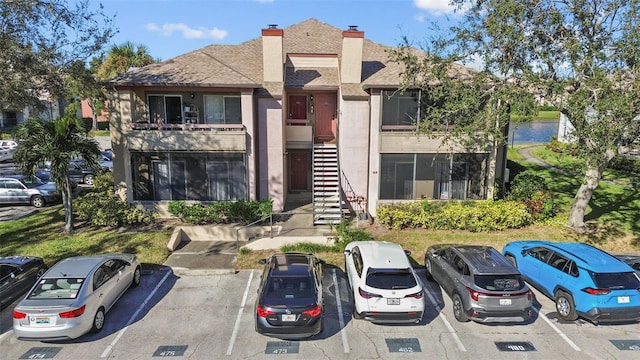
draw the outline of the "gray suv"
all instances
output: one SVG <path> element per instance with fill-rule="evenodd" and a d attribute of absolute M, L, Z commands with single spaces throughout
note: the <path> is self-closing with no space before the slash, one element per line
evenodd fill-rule
<path fill-rule="evenodd" d="M 425 266 L 427 270 L 427 278 L 433 278 L 452 299 L 454 315 L 457 321 L 464 322 L 471 320 L 478 322 L 525 322 L 532 314 L 532 294 L 516 268 L 499 252 L 492 247 L 467 245 L 436 245 L 428 248 L 425 257 Z"/>
<path fill-rule="evenodd" d="M 12 175 L 5 175 L 0 178 L 0 204 L 26 203 L 38 208 L 42 207 L 49 203 L 57 201 L 61 199 L 61 195 L 57 190 L 55 183 L 46 183 L 34 176 Z"/>

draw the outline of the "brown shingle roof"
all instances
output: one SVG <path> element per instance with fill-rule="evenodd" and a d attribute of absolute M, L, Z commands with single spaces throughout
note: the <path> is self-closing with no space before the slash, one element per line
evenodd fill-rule
<path fill-rule="evenodd" d="M 163 62 L 130 71 L 112 80 L 115 85 L 160 86 L 243 87 L 261 88 L 270 93 L 280 93 L 273 84 L 263 84 L 262 39 L 258 38 L 236 45 L 211 45 Z M 342 49 L 342 30 L 315 19 L 309 19 L 283 29 L 283 50 L 285 54 L 336 54 L 340 60 Z M 401 73 L 403 69 L 402 65 L 387 61 L 389 47 L 364 39 L 363 48 L 362 83 L 355 86 L 343 86 L 343 95 L 348 96 L 366 96 L 365 89 L 376 87 L 391 87 L 398 86 Z M 314 87 L 339 86 L 339 72 L 337 68 L 292 69 L 286 68 L 286 87 L 297 87 L 310 86 Z"/>

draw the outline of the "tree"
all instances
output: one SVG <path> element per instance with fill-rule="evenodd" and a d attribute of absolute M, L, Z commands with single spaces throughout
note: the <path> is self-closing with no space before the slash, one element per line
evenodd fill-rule
<path fill-rule="evenodd" d="M 101 5 L 97 11 L 90 11 L 87 0 L 70 2 L 65 0 L 48 0 L 10 1 L 0 1 L 0 80 L 0 108 L 11 107 L 21 109 L 28 107 L 43 109 L 39 98 L 45 94 L 57 98 L 65 99 L 67 94 L 67 85 L 65 80 L 73 76 L 74 65 L 78 61 L 85 61 L 99 52 L 115 33 L 112 27 L 113 18 L 106 17 Z"/>
<path fill-rule="evenodd" d="M 619 146 L 638 140 L 640 136 L 640 0 L 451 0 L 463 14 L 458 26 L 451 27 L 449 36 L 435 35 L 426 60 L 417 62 L 404 45 L 395 52 L 396 58 L 408 65 L 404 77 L 407 86 L 416 78 L 429 81 L 428 89 L 435 89 L 434 84 L 442 85 L 440 92 L 449 92 L 449 96 L 443 99 L 454 111 L 436 113 L 443 119 L 474 122 L 477 114 L 485 123 L 500 111 L 494 105 L 499 103 L 514 111 L 526 114 L 525 120 L 531 117 L 532 93 L 541 96 L 557 107 L 568 119 L 575 129 L 573 133 L 579 147 L 579 156 L 586 161 L 586 170 L 570 211 L 568 225 L 574 228 L 584 228 L 584 215 L 589 202 L 601 179 L 603 171 L 618 152 Z M 451 80 L 444 71 L 430 71 L 457 62 L 480 60 L 484 67 L 481 73 L 495 76 L 492 81 L 467 81 L 467 87 L 479 88 L 474 92 L 464 88 L 462 80 Z M 466 134 L 478 129 L 470 126 Z"/>
<path fill-rule="evenodd" d="M 157 62 L 149 55 L 147 46 L 141 45 L 136 45 L 131 42 L 126 42 L 121 45 L 113 45 L 104 59 L 100 64 L 96 64 L 96 72 L 98 80 L 107 80 L 124 73 L 133 67 L 142 67 Z"/>
<path fill-rule="evenodd" d="M 100 166 L 97 160 L 100 153 L 99 144 L 94 138 L 88 137 L 81 122 L 75 115 L 77 105 L 67 107 L 67 113 L 61 118 L 50 121 L 45 121 L 35 118 L 29 118 L 23 123 L 19 125 L 15 133 L 15 137 L 20 143 L 14 154 L 14 161 L 22 174 L 34 175 L 36 167 L 46 161 L 51 161 L 51 175 L 57 187 L 61 191 L 65 213 L 65 232 L 69 233 L 73 231 L 72 182 L 69 175 L 69 163 L 76 157 L 81 156 L 89 167 L 98 170 Z"/>

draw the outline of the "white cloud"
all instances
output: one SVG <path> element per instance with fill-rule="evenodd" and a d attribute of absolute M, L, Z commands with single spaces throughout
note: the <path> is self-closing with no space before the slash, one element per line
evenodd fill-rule
<path fill-rule="evenodd" d="M 227 31 L 216 28 L 209 29 L 202 27 L 192 28 L 183 23 L 165 24 L 161 26 L 154 23 L 150 23 L 146 25 L 147 30 L 154 32 L 159 32 L 165 36 L 170 36 L 175 32 L 182 33 L 183 38 L 188 39 L 201 39 L 210 38 L 218 40 L 224 39 L 228 35 Z"/>
<path fill-rule="evenodd" d="M 414 0 L 414 5 L 420 9 L 425 10 L 433 14 L 438 15 L 442 14 L 453 13 L 456 7 L 449 5 L 450 0 Z"/>

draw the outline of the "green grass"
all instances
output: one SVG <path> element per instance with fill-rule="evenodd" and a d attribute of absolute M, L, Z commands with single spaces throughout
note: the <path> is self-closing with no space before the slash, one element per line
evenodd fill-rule
<path fill-rule="evenodd" d="M 539 111 L 537 115 L 538 116 L 535 116 L 533 120 L 536 121 L 558 121 L 560 117 L 560 112 L 558 111 Z M 520 118 L 521 117 L 517 114 L 511 114 L 511 118 L 512 120 L 516 120 Z"/>
<path fill-rule="evenodd" d="M 63 233 L 64 223 L 62 205 L 56 205 L 33 215 L 13 221 L 3 222 L 0 228 L 0 256 L 21 255 L 39 256 L 44 258 L 47 264 L 51 265 L 63 258 L 73 256 L 90 255 L 115 252 L 124 252 L 137 254 L 141 262 L 147 266 L 154 266 L 162 264 L 170 252 L 166 247 L 171 234 L 169 230 L 154 229 L 150 231 L 119 231 L 115 229 L 85 228 L 81 227 L 71 234 Z"/>

